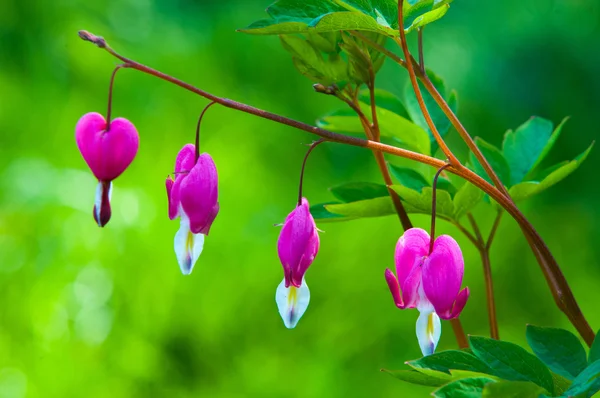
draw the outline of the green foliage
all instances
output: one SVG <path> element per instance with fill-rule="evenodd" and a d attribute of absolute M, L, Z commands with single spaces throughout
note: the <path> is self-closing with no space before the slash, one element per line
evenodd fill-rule
<path fill-rule="evenodd" d="M 572 397 L 590 397 L 600 390 L 600 360 L 586 362 L 586 352 L 576 336 L 565 330 L 553 328 L 545 328 L 528 325 L 526 334 L 528 342 L 537 356 L 532 355 L 520 346 L 508 342 L 475 336 L 469 336 L 470 350 L 452 350 L 439 352 L 429 356 L 407 362 L 411 369 L 386 372 L 399 379 L 407 382 L 439 388 L 432 395 L 446 397 L 533 398 L 545 393 L 551 396 Z M 590 354 L 598 349 L 593 346 Z"/>
<path fill-rule="evenodd" d="M 598 360 L 600 360 L 600 330 L 596 335 L 596 336 L 590 349 L 588 359 L 588 363 L 590 364 Z"/>
<path fill-rule="evenodd" d="M 587 158 L 593 147 L 594 142 L 581 154 L 573 160 L 560 163 L 540 171 L 540 165 L 554 146 L 565 124 L 568 119 L 564 119 L 559 126 L 553 129 L 553 125 L 550 121 L 537 117 L 533 117 L 514 131 L 510 130 L 505 135 L 502 151 L 493 145 L 477 137 L 476 142 L 481 151 L 505 186 L 509 187 L 509 193 L 515 202 L 521 201 L 540 193 L 561 181 L 576 170 Z M 470 162 L 475 172 L 487 180 L 491 182 L 484 169 L 471 152 Z"/>
<path fill-rule="evenodd" d="M 357 182 L 353 183 L 346 183 L 329 189 L 336 198 L 346 203 L 360 200 L 377 198 L 390 195 L 389 194 L 387 187 L 383 185 L 365 182 Z"/>
<path fill-rule="evenodd" d="M 409 168 L 396 166 L 390 163 L 389 167 L 391 174 L 404 186 L 412 190 L 416 191 L 420 193 L 424 187 L 429 187 L 430 185 L 428 181 L 419 173 L 413 169 Z"/>
<path fill-rule="evenodd" d="M 330 212 L 336 214 L 350 218 L 363 218 L 378 217 L 393 214 L 395 214 L 395 210 L 391 199 L 389 196 L 383 197 L 372 199 L 361 200 L 353 202 L 341 204 L 335 204 L 325 205 L 325 209 Z"/>
<path fill-rule="evenodd" d="M 467 213 L 471 211 L 474 207 L 482 201 L 484 194 L 481 190 L 469 182 L 465 182 L 465 183 L 457 192 L 454 198 L 454 205 L 455 211 L 454 218 L 458 220 Z"/>
<path fill-rule="evenodd" d="M 480 150 L 487 161 L 505 186 L 510 186 L 511 177 L 510 170 L 507 160 L 498 148 L 478 137 L 475 140 L 477 146 Z M 476 158 L 474 154 L 470 151 L 470 161 L 474 168 L 474 171 L 489 182 L 492 182 L 482 166 Z"/>
<path fill-rule="evenodd" d="M 520 201 L 528 198 L 542 192 L 561 181 L 572 173 L 585 161 L 592 149 L 594 144 L 592 143 L 585 151 L 573 160 L 569 162 L 560 164 L 550 168 L 540 174 L 544 178 L 540 178 L 540 181 L 526 181 L 518 184 L 512 187 L 509 192 L 514 201 Z"/>
<path fill-rule="evenodd" d="M 490 367 L 474 355 L 466 351 L 452 350 L 447 350 L 423 357 L 419 359 L 407 362 L 407 364 L 414 368 L 423 369 L 429 369 L 443 372 L 450 373 L 450 370 L 461 370 L 482 373 L 492 375 L 493 373 Z"/>
<path fill-rule="evenodd" d="M 417 192 L 402 185 L 392 185 L 391 187 L 407 205 L 407 212 L 411 213 L 432 214 L 433 189 L 429 187 L 424 187 L 421 192 Z M 454 218 L 454 204 L 450 195 L 447 191 L 438 189 L 436 194 L 437 216 L 450 220 Z"/>
<path fill-rule="evenodd" d="M 469 340 L 471 348 L 476 356 L 493 369 L 495 374 L 504 379 L 514 381 L 530 381 L 542 387 L 551 393 L 554 393 L 554 384 L 552 376 L 548 368 L 537 358 L 521 347 L 512 343 L 491 339 L 483 337 L 471 336 Z"/>
<path fill-rule="evenodd" d="M 430 140 L 426 131 L 406 118 L 404 108 L 396 97 L 389 93 L 382 91 L 378 91 L 375 96 L 376 110 L 381 136 L 385 138 L 390 138 L 401 144 L 408 149 L 427 155 L 431 154 L 430 145 Z M 322 128 L 336 132 L 354 134 L 364 134 L 364 129 L 358 116 L 346 106 L 340 110 L 336 111 L 317 120 L 317 125 Z M 370 98 L 367 102 L 368 94 L 363 91 L 360 96 L 359 106 L 363 114 L 372 122 L 372 113 L 370 105 Z"/>
<path fill-rule="evenodd" d="M 486 377 L 476 377 L 472 378 L 467 378 L 458 380 L 447 384 L 434 392 L 432 396 L 439 398 L 476 398 L 481 397 L 484 387 L 489 383 L 494 383 L 493 379 Z"/>
<path fill-rule="evenodd" d="M 392 37 L 399 37 L 397 0 L 280 0 L 267 8 L 268 19 L 259 20 L 240 30 L 242 32 L 261 35 L 275 35 L 314 32 L 330 32 L 356 30 L 371 32 Z M 450 0 L 437 1 L 431 0 L 405 1 L 403 8 L 405 31 L 408 32 L 433 22 L 444 16 L 449 7 Z"/>
<path fill-rule="evenodd" d="M 531 382 L 519 381 L 498 381 L 500 382 L 486 384 L 481 395 L 484 398 L 538 398 L 545 390 L 541 387 Z"/>
<path fill-rule="evenodd" d="M 577 376 L 587 365 L 586 353 L 581 343 L 577 337 L 571 333 L 565 330 L 556 328 L 546 328 L 528 325 L 526 335 L 528 343 L 537 357 L 543 361 L 551 370 L 571 380 Z"/>
<path fill-rule="evenodd" d="M 590 397 L 597 392 L 600 391 L 600 359 L 591 364 L 576 377 L 571 385 L 564 393 L 564 395 L 569 397 L 574 396 L 581 396 Z"/>
<path fill-rule="evenodd" d="M 416 124 L 428 132 L 431 141 L 435 148 L 437 148 L 433 135 L 424 117 L 416 97 L 412 84 L 408 80 L 404 92 L 405 105 L 411 119 Z M 451 124 L 448 118 L 425 88 L 422 83 L 418 82 L 420 87 L 424 102 L 439 133 L 443 137 L 447 134 L 450 128 Z M 455 114 L 457 113 L 458 104 L 456 91 L 453 90 L 448 93 L 444 80 L 431 70 L 427 69 L 427 75 L 439 93 L 446 101 Z"/>

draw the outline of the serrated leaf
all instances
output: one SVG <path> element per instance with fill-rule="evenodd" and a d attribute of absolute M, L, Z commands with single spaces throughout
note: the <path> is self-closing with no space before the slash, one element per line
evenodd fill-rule
<path fill-rule="evenodd" d="M 441 373 L 437 376 L 422 373 L 418 371 L 412 369 L 400 370 L 392 370 L 382 369 L 383 372 L 387 373 L 396 378 L 409 383 L 418 385 L 434 387 L 438 387 L 442 386 L 453 378 L 448 374 Z"/>
<path fill-rule="evenodd" d="M 593 142 L 585 151 L 572 161 L 562 165 L 560 168 L 552 167 L 552 171 L 548 173 L 546 172 L 541 173 L 547 176 L 540 181 L 528 181 L 522 182 L 510 188 L 509 193 L 514 201 L 521 201 L 539 193 L 547 189 L 561 181 L 577 169 L 586 159 L 595 144 Z"/>
<path fill-rule="evenodd" d="M 351 182 L 330 188 L 330 190 L 335 197 L 343 202 L 347 203 L 362 200 L 389 196 L 389 191 L 385 185 L 366 182 Z"/>
<path fill-rule="evenodd" d="M 572 380 L 587 366 L 587 360 L 585 350 L 578 338 L 574 335 L 566 330 L 555 328 L 546 328 L 528 325 L 526 333 L 527 340 L 529 345 L 538 358 L 542 360 L 550 369 L 560 375 Z"/>
<path fill-rule="evenodd" d="M 392 175 L 397 180 L 404 186 L 420 193 L 424 187 L 429 187 L 430 185 L 428 181 L 421 174 L 414 170 L 410 168 L 400 167 L 389 163 L 389 168 Z"/>
<path fill-rule="evenodd" d="M 435 353 L 431 355 L 422 357 L 422 358 L 410 361 L 407 364 L 412 367 L 416 368 L 427 369 L 448 373 L 452 370 L 461 370 L 487 374 L 491 375 L 493 373 L 492 369 L 474 355 L 464 351 L 454 350 L 448 350 Z"/>
<path fill-rule="evenodd" d="M 383 197 L 358 201 L 349 203 L 325 205 L 325 209 L 330 212 L 336 214 L 348 217 L 357 218 L 379 217 L 396 213 L 393 203 L 390 197 Z"/>
<path fill-rule="evenodd" d="M 433 396 L 439 398 L 480 398 L 482 394 L 485 385 L 496 382 L 493 379 L 485 377 L 477 377 L 475 378 L 467 378 L 458 380 L 448 384 L 433 392 Z"/>
<path fill-rule="evenodd" d="M 477 146 L 494 171 L 498 176 L 503 184 L 506 186 L 510 186 L 511 178 L 509 165 L 500 149 L 476 136 L 475 141 Z M 490 183 L 492 182 L 483 167 L 476 158 L 472 151 L 470 154 L 470 162 L 473 167 L 475 172 Z"/>
<path fill-rule="evenodd" d="M 425 13 L 415 18 L 413 22 L 409 26 L 405 27 L 405 32 L 407 33 L 441 19 L 447 12 L 450 6 L 446 4 L 446 5 Z"/>
<path fill-rule="evenodd" d="M 507 342 L 476 336 L 470 336 L 469 341 L 474 354 L 491 368 L 497 376 L 510 381 L 530 381 L 542 387 L 551 393 L 554 393 L 554 383 L 550 370 L 536 357 L 528 352 L 520 346 Z"/>
<path fill-rule="evenodd" d="M 531 382 L 521 381 L 497 381 L 499 382 L 486 384 L 481 395 L 484 398 L 538 398 L 541 394 L 545 392 L 545 389 Z"/>
<path fill-rule="evenodd" d="M 600 337 L 598 337 L 600 334 L 600 330 L 599 330 L 594 340 L 589 352 L 588 363 L 590 364 L 598 360 L 600 360 Z"/>
<path fill-rule="evenodd" d="M 337 204 L 340 202 L 329 202 L 327 203 L 317 204 L 310 206 L 310 211 L 313 217 L 317 222 L 322 223 L 330 222 L 347 221 L 353 218 L 345 217 L 341 215 L 329 212 L 324 205 Z"/>
<path fill-rule="evenodd" d="M 583 395 L 587 397 L 590 397 L 597 392 L 600 391 L 600 359 L 591 364 L 574 379 L 572 385 L 564 392 L 564 396 L 572 397 Z"/>
<path fill-rule="evenodd" d="M 410 205 L 410 210 L 406 210 L 414 213 L 431 214 L 432 212 L 432 196 L 433 190 L 429 187 L 424 187 L 420 193 L 402 185 L 393 185 L 389 187 L 397 192 L 403 201 Z M 454 213 L 454 205 L 449 192 L 441 190 L 438 187 L 436 196 L 437 212 L 437 216 L 448 219 L 453 219 Z"/>
<path fill-rule="evenodd" d="M 542 153 L 552 134 L 553 130 L 553 125 L 551 121 L 538 117 L 533 117 L 514 131 L 510 130 L 505 134 L 502 149 L 503 154 L 509 165 L 511 173 L 511 183 L 516 184 L 522 181 L 538 161 L 538 159 Z"/>
<path fill-rule="evenodd" d="M 454 218 L 458 220 L 467 213 L 471 211 L 484 197 L 484 193 L 477 187 L 467 181 L 457 192 L 453 200 L 454 204 L 455 211 Z"/>

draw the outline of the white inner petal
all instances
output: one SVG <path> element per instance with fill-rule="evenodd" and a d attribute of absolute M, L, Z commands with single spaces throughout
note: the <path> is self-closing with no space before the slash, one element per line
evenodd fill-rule
<path fill-rule="evenodd" d="M 193 268 L 203 249 L 204 241 L 204 234 L 193 234 L 190 229 L 189 218 L 181 211 L 181 218 L 180 227 L 175 236 L 174 243 L 174 247 L 178 262 L 181 270 L 184 275 L 188 275 L 192 272 Z"/>
<path fill-rule="evenodd" d="M 433 311 L 422 311 L 420 314 L 416 324 L 416 332 L 420 347 L 423 354 L 425 356 L 433 354 L 440 338 L 441 334 L 441 321 L 437 314 Z"/>
<path fill-rule="evenodd" d="M 310 291 L 304 279 L 302 281 L 300 288 L 297 288 L 292 285 L 286 288 L 285 285 L 285 278 L 276 289 L 276 302 L 281 316 L 286 327 L 290 329 L 295 327 L 305 312 L 308 306 L 310 298 Z"/>

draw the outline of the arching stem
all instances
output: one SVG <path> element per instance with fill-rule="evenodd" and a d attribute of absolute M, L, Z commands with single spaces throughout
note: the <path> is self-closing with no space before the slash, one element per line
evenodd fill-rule
<path fill-rule="evenodd" d="M 212 101 L 204 108 L 199 117 L 196 129 L 195 144 L 195 163 L 197 162 L 200 154 L 199 143 L 200 145 L 200 131 L 201 123 L 205 114 L 210 107 L 217 103 L 218 102 Z"/>
<path fill-rule="evenodd" d="M 299 185 L 298 206 L 300 206 L 302 202 L 303 192 L 303 182 L 306 164 L 309 156 L 314 149 L 320 144 L 326 141 L 324 138 L 321 139 L 312 143 L 309 148 L 303 160 L 300 177 Z"/>
<path fill-rule="evenodd" d="M 432 210 L 431 221 L 430 236 L 430 240 L 429 255 L 433 252 L 435 237 L 436 213 L 437 209 L 437 184 L 440 174 L 447 168 L 452 164 L 448 163 L 441 167 L 440 167 L 434 177 L 432 187 Z"/>
<path fill-rule="evenodd" d="M 115 77 L 118 70 L 122 68 L 127 68 L 131 66 L 127 64 L 120 64 L 115 67 L 111 75 L 109 86 L 108 102 L 107 106 L 106 123 L 106 131 L 109 131 L 110 127 L 111 120 L 112 106 L 113 90 Z"/>

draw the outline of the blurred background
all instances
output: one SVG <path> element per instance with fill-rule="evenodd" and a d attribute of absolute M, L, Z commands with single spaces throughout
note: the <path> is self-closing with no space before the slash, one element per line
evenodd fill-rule
<path fill-rule="evenodd" d="M 414 333 L 417 312 L 396 310 L 382 275 L 385 268 L 393 265 L 393 249 L 402 229 L 395 217 L 321 225 L 321 250 L 306 277 L 312 292 L 311 305 L 295 330 L 284 328 L 273 298 L 283 273 L 276 253 L 277 225 L 295 205 L 300 163 L 313 136 L 232 110 L 213 106 L 203 123 L 202 150 L 211 153 L 219 169 L 221 210 L 192 276 L 181 276 L 173 251 L 173 238 L 179 224 L 168 219 L 164 180 L 172 170 L 178 149 L 192 140 L 198 115 L 207 101 L 157 79 L 132 70 L 121 71 L 116 79 L 113 115 L 126 117 L 136 125 L 141 137 L 140 152 L 132 165 L 114 184 L 112 221 L 102 230 L 95 225 L 92 214 L 95 182 L 74 143 L 74 126 L 81 115 L 92 110 L 105 114 L 109 77 L 117 60 L 76 36 L 80 28 L 103 36 L 120 53 L 217 94 L 310 123 L 321 115 L 340 107 L 334 100 L 314 93 L 309 81 L 296 72 L 277 38 L 248 36 L 234 31 L 261 17 L 270 0 L 185 1 L 134 0 L 84 1 L 3 0 L 0 4 L 0 397 L 333 397 L 425 396 L 430 389 L 410 386 L 379 372 L 380 368 L 400 369 L 405 361 L 421 356 Z M 571 116 L 551 157 L 554 162 L 575 158 L 600 132 L 600 3 L 594 0 L 510 0 L 499 2 L 456 0 L 445 18 L 425 29 L 425 60 L 459 95 L 459 115 L 471 133 L 500 146 L 503 133 L 535 114 L 557 122 Z M 600 221 L 598 178 L 600 159 L 597 148 L 574 175 L 521 207 L 549 244 L 594 330 L 600 327 L 599 293 Z M 501 338 L 523 344 L 526 323 L 572 329 L 553 301 L 541 274 L 515 222 L 505 216 L 491 252 Z M 326 188 L 351 180 L 382 182 L 370 152 L 329 143 L 317 149 L 308 164 L 305 194 L 313 204 L 333 199 Z M 468 334 L 488 335 L 482 272 L 478 254 L 459 232 L 442 221 L 439 233 L 452 233 L 462 246 L 466 262 L 465 281 L 473 295 L 461 317 Z M 401 94 L 407 79 L 406 72 L 388 63 L 378 77 L 380 87 Z M 484 203 L 475 212 L 487 234 L 495 212 Z M 439 350 L 456 347 L 450 325 L 445 323 Z M 464 158 L 467 152 L 452 133 L 451 146 Z M 413 216 L 415 225 L 427 227 L 429 217 Z"/>

